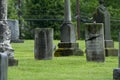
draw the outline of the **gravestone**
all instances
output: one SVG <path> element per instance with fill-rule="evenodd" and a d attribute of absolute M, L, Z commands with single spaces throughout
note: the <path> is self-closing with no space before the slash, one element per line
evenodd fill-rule
<path fill-rule="evenodd" d="M 19 39 L 20 34 L 19 29 L 19 25 L 18 20 L 14 20 L 11 19 L 7 20 L 8 25 L 10 30 L 11 30 L 11 42 L 16 43 L 24 43 L 22 42 L 24 41 Z"/>
<path fill-rule="evenodd" d="M 75 43 L 76 41 L 76 39 L 74 27 L 72 24 L 73 23 L 63 23 L 62 27 L 61 25 L 61 31 L 60 29 L 61 33 L 61 36 L 60 34 L 61 40 L 61 42 L 66 42 Z"/>
<path fill-rule="evenodd" d="M 103 24 L 101 23 L 86 23 L 85 26 L 85 36 L 86 50 L 86 57 L 87 61 L 90 61 L 103 62 L 105 61 L 105 57 L 104 44 L 104 30 L 103 32 L 104 28 L 103 30 Z"/>
<path fill-rule="evenodd" d="M 0 53 L 0 80 L 7 80 L 7 76 L 8 68 L 8 58 L 6 53 Z"/>
<path fill-rule="evenodd" d="M 99 0 L 99 4 L 100 4 L 97 8 L 94 14 L 93 13 L 93 18 L 94 22 L 99 23 L 103 23 L 104 25 L 104 36 L 105 50 L 106 56 L 116 56 L 118 51 L 118 50 L 114 48 L 114 43 L 111 37 L 110 23 L 110 15 L 107 9 L 104 5 L 104 0 Z"/>
<path fill-rule="evenodd" d="M 52 59 L 53 55 L 53 29 L 51 28 L 36 28 L 35 31 L 35 44 L 34 53 L 35 59 L 41 60 L 44 59 L 42 60 Z"/>
<path fill-rule="evenodd" d="M 120 68 L 116 68 L 118 69 L 114 69 L 113 72 L 113 80 L 120 80 Z"/>
<path fill-rule="evenodd" d="M 118 60 L 118 68 L 114 69 L 113 72 L 113 80 L 120 80 L 120 31 L 119 34 L 119 47 Z"/>
<path fill-rule="evenodd" d="M 58 48 L 55 52 L 54 55 L 57 56 L 62 56 L 77 55 L 83 55 L 83 51 L 79 49 L 79 45 L 80 44 L 76 43 L 76 37 L 75 33 L 76 35 L 75 31 L 74 27 L 75 28 L 72 23 L 71 20 L 71 15 L 70 4 L 70 0 L 63 0 L 65 1 L 64 4 L 65 2 L 64 15 L 64 21 L 60 29 L 60 37 L 61 41 L 62 42 L 58 43 Z"/>
<path fill-rule="evenodd" d="M 7 0 L 0 0 L 0 52 L 2 53 L 6 53 L 8 56 L 8 65 L 11 66 L 18 65 L 18 60 L 14 59 L 14 51 L 11 46 L 10 41 L 11 33 L 7 24 Z"/>

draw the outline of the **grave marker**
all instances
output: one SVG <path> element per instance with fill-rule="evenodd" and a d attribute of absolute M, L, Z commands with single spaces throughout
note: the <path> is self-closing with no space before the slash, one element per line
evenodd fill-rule
<path fill-rule="evenodd" d="M 105 57 L 104 44 L 104 30 L 103 32 L 104 28 L 103 30 L 103 24 L 99 23 L 86 23 L 85 26 L 85 35 L 86 49 L 86 55 L 87 61 L 90 61 L 103 62 L 105 61 Z"/>
<path fill-rule="evenodd" d="M 71 13 L 70 4 L 70 0 L 64 0 L 64 21 L 60 29 L 60 35 L 61 41 L 58 45 L 58 48 L 54 54 L 56 56 L 62 56 L 77 55 L 83 55 L 83 51 L 79 49 L 79 46 L 77 42 L 76 44 L 76 37 L 75 28 L 72 23 L 71 20 Z"/>
<path fill-rule="evenodd" d="M 48 59 L 52 59 L 53 55 L 53 29 L 51 28 L 36 28 L 35 31 L 35 46 L 34 51 L 35 59 L 41 59 L 39 60 L 44 59 L 42 60 L 46 59 L 44 60 Z"/>
<path fill-rule="evenodd" d="M 23 43 L 24 41 L 19 39 L 20 34 L 19 31 L 19 25 L 18 20 L 14 20 L 10 19 L 8 20 L 7 21 L 8 25 L 10 30 L 11 30 L 11 42 L 16 43 Z"/>
<path fill-rule="evenodd" d="M 100 4 L 97 8 L 93 16 L 93 18 L 94 22 L 99 23 L 103 23 L 104 25 L 104 36 L 105 50 L 106 56 L 117 56 L 117 54 L 118 50 L 114 48 L 114 43 L 111 37 L 110 23 L 110 14 L 107 9 L 104 5 L 104 0 L 99 0 L 99 4 Z"/>
<path fill-rule="evenodd" d="M 8 58 L 6 53 L 0 53 L 0 80 L 7 80 L 8 67 Z"/>

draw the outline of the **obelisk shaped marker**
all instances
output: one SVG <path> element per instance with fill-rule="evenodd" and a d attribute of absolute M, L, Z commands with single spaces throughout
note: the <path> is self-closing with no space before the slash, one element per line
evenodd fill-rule
<path fill-rule="evenodd" d="M 58 48 L 55 53 L 54 55 L 57 56 L 62 56 L 77 55 L 83 55 L 83 52 L 79 49 L 79 45 L 80 44 L 76 43 L 76 37 L 75 28 L 72 23 L 71 20 L 71 11 L 70 4 L 70 0 L 64 0 L 64 21 L 60 29 L 60 39 L 62 41 L 58 44 Z"/>
<path fill-rule="evenodd" d="M 71 11 L 70 4 L 70 0 L 65 0 L 65 1 L 64 5 L 65 3 L 64 10 L 64 22 L 67 23 L 71 22 Z"/>

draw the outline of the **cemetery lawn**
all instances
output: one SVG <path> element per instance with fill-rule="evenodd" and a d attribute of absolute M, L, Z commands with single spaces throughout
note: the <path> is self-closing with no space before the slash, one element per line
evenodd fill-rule
<path fill-rule="evenodd" d="M 113 69 L 118 67 L 118 57 L 106 57 L 106 62 L 104 63 L 90 62 L 86 62 L 86 56 L 77 56 L 59 57 L 54 57 L 53 60 L 35 60 L 34 57 L 34 41 L 32 40 L 25 40 L 25 42 L 23 43 L 12 43 L 12 47 L 14 48 L 15 52 L 15 58 L 19 60 L 19 64 L 18 66 L 10 67 L 8 69 L 8 80 L 113 80 Z M 82 40 L 78 41 L 80 43 L 80 47 L 84 52 L 85 48 L 85 42 Z M 115 47 L 118 48 L 118 42 L 115 42 Z M 55 40 L 54 43 L 54 44 L 58 45 L 56 44 L 60 41 Z"/>

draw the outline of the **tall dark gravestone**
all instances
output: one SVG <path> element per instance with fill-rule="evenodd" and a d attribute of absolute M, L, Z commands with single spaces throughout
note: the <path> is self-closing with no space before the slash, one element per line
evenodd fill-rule
<path fill-rule="evenodd" d="M 0 80 L 7 80 L 8 67 L 8 57 L 6 53 L 0 53 Z"/>
<path fill-rule="evenodd" d="M 120 31 L 119 34 L 119 47 L 118 60 L 118 68 L 114 69 L 113 72 L 113 80 L 120 80 Z"/>
<path fill-rule="evenodd" d="M 90 61 L 103 62 L 105 61 L 105 57 L 104 44 L 104 30 L 103 32 L 104 28 L 103 30 L 103 24 L 101 23 L 86 23 L 85 26 L 85 38 L 86 42 L 85 40 L 86 44 L 86 55 L 87 61 Z"/>
<path fill-rule="evenodd" d="M 0 52 L 2 53 L 6 53 L 8 56 L 8 60 L 9 64 L 7 65 L 11 66 L 18 65 L 18 61 L 14 59 L 14 51 L 11 46 L 10 41 L 11 33 L 7 24 L 7 0 L 0 0 Z"/>
<path fill-rule="evenodd" d="M 58 49 L 55 51 L 54 55 L 57 56 L 62 56 L 77 55 L 83 55 L 83 53 L 79 48 L 79 44 L 77 43 L 76 42 L 75 28 L 72 23 L 71 20 L 71 15 L 70 4 L 70 0 L 63 0 L 65 1 L 64 4 L 65 2 L 64 6 L 65 4 L 64 11 L 64 21 L 60 29 L 60 33 L 61 41 L 58 45 Z"/>
<path fill-rule="evenodd" d="M 99 23 L 103 23 L 104 25 L 104 36 L 105 50 L 106 56 L 116 56 L 118 51 L 118 50 L 114 48 L 114 43 L 111 37 L 110 23 L 110 15 L 107 9 L 104 5 L 104 0 L 99 0 L 99 4 L 100 4 L 97 8 L 93 16 L 93 18 L 94 22 Z"/>
<path fill-rule="evenodd" d="M 53 55 L 53 29 L 51 28 L 36 28 L 35 31 L 35 44 L 34 53 L 35 59 L 41 60 L 45 60 L 52 59 Z"/>

